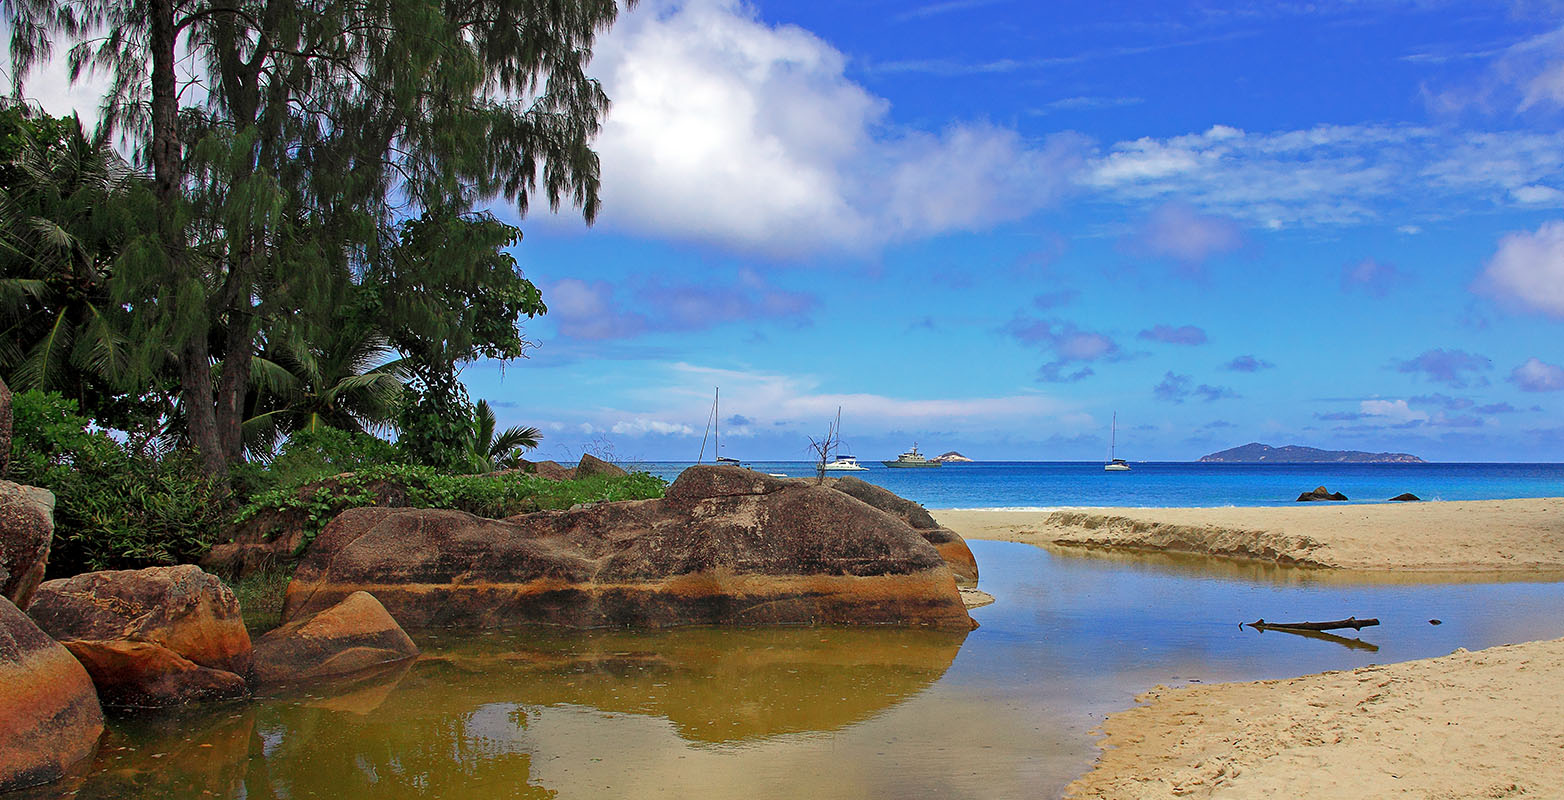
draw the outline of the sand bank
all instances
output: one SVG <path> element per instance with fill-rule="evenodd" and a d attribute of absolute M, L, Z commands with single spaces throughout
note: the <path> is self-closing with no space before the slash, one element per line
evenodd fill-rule
<path fill-rule="evenodd" d="M 1281 680 L 1172 689 L 1160 686 L 1136 698 L 1145 704 L 1110 716 L 1103 726 L 1105 751 L 1093 770 L 1070 786 L 1066 795 L 1079 798 L 1267 797 L 1330 798 L 1410 797 L 1414 798 L 1564 797 L 1564 669 L 1564 639 L 1456 653 L 1445 657 Z"/>
<path fill-rule="evenodd" d="M 1004 540 L 1046 546 L 1211 555 L 1335 569 L 1497 573 L 1559 572 L 1564 569 L 1564 498 L 1348 505 L 1300 504 L 1296 506 L 1247 508 L 1109 508 L 1051 511 L 942 510 L 932 512 L 938 522 L 967 538 Z"/>

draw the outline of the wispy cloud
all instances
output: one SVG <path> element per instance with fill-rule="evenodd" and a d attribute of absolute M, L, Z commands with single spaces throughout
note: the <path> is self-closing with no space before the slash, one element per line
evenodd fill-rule
<path fill-rule="evenodd" d="M 561 336 L 583 340 L 625 339 L 652 332 L 701 330 L 732 322 L 784 321 L 803 322 L 818 304 L 818 298 L 812 294 L 787 290 L 774 286 L 754 270 L 742 269 L 731 283 L 713 279 L 698 284 L 652 283 L 623 288 L 605 281 L 590 282 L 570 277 L 545 285 L 550 309 L 546 319 L 553 322 Z M 656 309 L 655 313 L 645 313 L 640 309 Z"/>
<path fill-rule="evenodd" d="M 1344 290 L 1360 290 L 1376 298 L 1385 298 L 1395 289 L 1406 283 L 1411 278 L 1410 274 L 1390 264 L 1369 258 L 1344 267 L 1340 283 Z"/>
<path fill-rule="evenodd" d="M 909 59 L 881 62 L 868 65 L 866 69 L 869 73 L 890 74 L 925 74 L 940 77 L 954 77 L 989 74 L 1002 74 L 1141 55 L 1168 50 L 1203 46 L 1255 36 L 1252 31 L 1235 31 L 1230 33 L 1171 41 L 1096 49 L 1063 56 L 1000 58 L 983 61 L 962 61 L 950 59 Z"/>
<path fill-rule="evenodd" d="M 1067 111 L 1079 111 L 1129 107 L 1145 103 L 1145 98 L 1129 96 L 1076 96 L 1053 101 L 1029 112 L 1038 116 Z"/>
<path fill-rule="evenodd" d="M 1112 337 L 1104 333 L 1082 329 L 1072 322 L 1058 319 L 1040 319 L 1019 315 L 1004 327 L 1004 331 L 1018 342 L 1038 348 L 1054 357 L 1039 367 L 1038 380 L 1051 383 L 1079 381 L 1094 374 L 1091 364 L 1098 361 L 1118 361 L 1129 357 Z"/>
<path fill-rule="evenodd" d="M 1267 369 L 1275 368 L 1273 363 L 1256 357 L 1252 355 L 1239 355 L 1223 366 L 1224 370 L 1239 372 L 1252 373 Z"/>
<path fill-rule="evenodd" d="M 1167 371 L 1163 377 L 1162 381 L 1153 387 L 1153 397 L 1164 402 L 1181 403 L 1192 396 L 1197 397 L 1208 403 L 1223 399 L 1238 398 L 1240 395 L 1230 388 L 1224 386 L 1205 384 L 1194 385 L 1193 379 L 1189 376 Z"/>
<path fill-rule="evenodd" d="M 1139 339 L 1169 344 L 1188 345 L 1192 346 L 1204 344 L 1207 340 L 1207 336 L 1204 330 L 1194 325 L 1173 326 L 1164 324 L 1158 324 L 1152 328 L 1140 331 L 1137 335 Z"/>
<path fill-rule="evenodd" d="M 892 19 L 897 22 L 905 22 L 949 14 L 987 6 L 1010 2 L 1012 0 L 948 0 L 944 2 L 930 3 L 907 10 L 895 15 Z"/>

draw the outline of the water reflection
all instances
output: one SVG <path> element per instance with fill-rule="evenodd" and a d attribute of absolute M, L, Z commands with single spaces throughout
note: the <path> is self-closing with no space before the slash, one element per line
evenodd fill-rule
<path fill-rule="evenodd" d="M 1287 565 L 1253 559 L 1220 557 L 1163 551 L 1127 551 L 1076 545 L 1051 544 L 1041 545 L 1054 560 L 1060 562 L 1083 561 L 1102 562 L 1124 571 L 1289 586 L 1361 586 L 1365 585 L 1408 586 L 1440 584 L 1554 583 L 1564 581 L 1564 571 L 1548 570 L 1497 572 L 1449 572 L 1426 570 L 1405 570 L 1401 571 L 1336 569 Z"/>
<path fill-rule="evenodd" d="M 1320 631 L 1282 628 L 1251 628 L 1256 634 L 1275 633 L 1287 634 L 1340 645 L 1349 649 L 1370 652 L 1379 652 L 1379 646 L 1355 637 L 1347 637 Z"/>
<path fill-rule="evenodd" d="M 1313 580 L 1319 571 L 1243 565 L 1198 566 L 1191 560 L 1104 560 L 1008 543 L 972 542 L 995 604 L 972 612 L 983 626 L 965 635 L 922 631 L 829 629 L 687 629 L 656 633 L 530 631 L 474 637 L 438 636 L 420 640 L 426 655 L 408 666 L 347 686 L 319 688 L 197 714 L 116 723 L 86 780 L 56 785 L 47 797 L 118 798 L 164 797 L 293 800 L 300 798 L 637 798 L 741 797 L 746 800 L 1054 797 L 1096 757 L 1092 728 L 1152 685 L 1287 677 L 1564 635 L 1564 584 L 1334 584 Z M 1237 623 L 1257 619 L 1335 619 L 1351 616 L 1380 618 L 1371 641 L 1244 630 Z"/>

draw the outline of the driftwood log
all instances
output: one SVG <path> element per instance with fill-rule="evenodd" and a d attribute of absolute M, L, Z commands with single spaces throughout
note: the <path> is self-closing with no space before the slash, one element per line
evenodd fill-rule
<path fill-rule="evenodd" d="M 1322 631 L 1349 628 L 1360 630 L 1365 627 L 1379 626 L 1378 618 L 1358 619 L 1350 616 L 1348 619 L 1322 622 L 1268 623 L 1263 618 L 1251 623 L 1247 623 L 1248 627 L 1260 630 L 1268 629 Z"/>

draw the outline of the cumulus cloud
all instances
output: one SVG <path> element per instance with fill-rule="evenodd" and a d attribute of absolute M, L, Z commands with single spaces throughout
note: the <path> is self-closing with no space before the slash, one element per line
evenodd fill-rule
<path fill-rule="evenodd" d="M 1273 363 L 1256 357 L 1252 355 L 1239 355 L 1222 367 L 1229 371 L 1251 373 L 1266 369 L 1275 368 Z"/>
<path fill-rule="evenodd" d="M 1072 322 L 1056 319 L 1040 319 L 1018 316 L 1004 327 L 1005 332 L 1022 344 L 1039 347 L 1054 357 L 1039 367 L 1038 380 L 1045 382 L 1071 382 L 1081 380 L 1094 374 L 1091 363 L 1098 361 L 1118 361 L 1127 357 L 1121 347 L 1108 334 L 1082 329 Z"/>
<path fill-rule="evenodd" d="M 1489 260 L 1478 282 L 1478 288 L 1513 302 L 1522 307 L 1556 317 L 1564 317 L 1564 221 L 1550 221 L 1542 224 L 1535 232 L 1514 232 L 1501 237 L 1496 252 Z"/>
<path fill-rule="evenodd" d="M 1564 390 L 1564 367 L 1547 363 L 1533 357 L 1515 368 L 1511 373 L 1509 380 L 1522 390 L 1530 392 L 1547 392 Z"/>
<path fill-rule="evenodd" d="M 1191 345 L 1201 345 L 1207 341 L 1207 336 L 1204 330 L 1196 326 L 1186 325 L 1176 327 L 1164 324 L 1159 324 L 1150 329 L 1140 331 L 1136 337 L 1140 339 L 1170 344 Z"/>
<path fill-rule="evenodd" d="M 1384 298 L 1395 288 L 1405 283 L 1411 277 L 1408 273 L 1390 264 L 1368 258 L 1344 268 L 1341 278 L 1342 290 L 1361 290 L 1376 298 Z"/>
<path fill-rule="evenodd" d="M 669 422 L 657 419 L 638 418 L 616 422 L 609 429 L 612 434 L 637 436 L 648 435 L 691 435 L 695 432 L 692 427 L 686 424 Z"/>
<path fill-rule="evenodd" d="M 1184 204 L 1170 203 L 1157 208 L 1146 220 L 1140 229 L 1127 243 L 1134 250 L 1153 257 L 1173 259 L 1193 271 L 1198 271 L 1208 259 L 1237 249 L 1242 246 L 1244 239 L 1238 225 L 1229 219 L 1201 214 Z"/>
<path fill-rule="evenodd" d="M 1446 410 L 1463 410 L 1474 406 L 1475 402 L 1469 398 L 1449 396 L 1441 393 L 1417 396 L 1409 398 L 1410 403 L 1418 405 L 1436 407 Z"/>
<path fill-rule="evenodd" d="M 597 145 L 602 161 L 605 223 L 634 231 L 711 243 L 777 255 L 792 255 L 836 248 L 863 250 L 888 242 L 985 227 L 1029 214 L 1065 194 L 1084 157 L 1084 142 L 1072 134 L 1031 142 L 1012 129 L 984 123 L 955 123 L 937 132 L 893 129 L 886 125 L 888 103 L 845 76 L 847 58 L 827 42 L 797 25 L 770 25 L 741 0 L 657 0 L 621 20 L 599 45 L 592 69 L 615 102 Z"/>
<path fill-rule="evenodd" d="M 1429 350 L 1411 359 L 1394 361 L 1392 365 L 1398 372 L 1420 375 L 1427 379 L 1459 389 L 1472 385 L 1487 385 L 1487 379 L 1479 374 L 1492 368 L 1492 363 L 1489 358 L 1460 350 L 1439 348 Z"/>
<path fill-rule="evenodd" d="M 590 282 L 568 278 L 545 285 L 545 297 L 550 309 L 547 318 L 553 321 L 562 336 L 576 339 L 597 340 L 629 338 L 650 332 L 699 330 L 727 323 L 749 321 L 804 320 L 819 302 L 815 295 L 781 289 L 768 283 L 760 274 L 748 269 L 740 270 L 734 283 L 674 284 L 654 283 L 620 289 L 605 281 Z M 656 315 L 643 314 L 630 308 L 656 308 Z M 621 301 L 620 293 L 633 295 L 629 301 Z"/>

